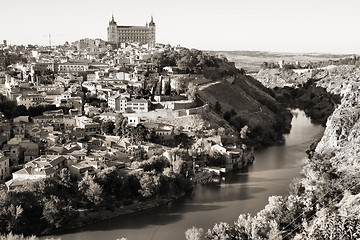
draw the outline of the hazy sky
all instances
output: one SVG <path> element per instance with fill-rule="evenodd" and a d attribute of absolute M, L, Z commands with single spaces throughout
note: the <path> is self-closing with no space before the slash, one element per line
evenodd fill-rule
<path fill-rule="evenodd" d="M 186 47 L 207 50 L 259 50 L 289 52 L 360 53 L 360 1 L 356 0 L 225 0 L 221 1 L 207 0 L 128 0 L 28 0 L 1 0 L 0 9 L 0 40 L 7 39 L 9 44 L 37 44 L 44 45 L 49 43 L 48 33 L 52 35 L 51 39 L 53 44 L 62 44 L 67 40 L 71 42 L 85 37 L 107 39 L 106 28 L 113 12 L 117 25 L 145 25 L 153 14 L 156 27 L 157 42 L 174 45 L 179 44 Z"/>

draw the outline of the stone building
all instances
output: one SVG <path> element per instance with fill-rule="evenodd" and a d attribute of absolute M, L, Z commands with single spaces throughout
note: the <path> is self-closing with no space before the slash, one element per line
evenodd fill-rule
<path fill-rule="evenodd" d="M 155 31 L 156 33 L 156 27 L 152 16 L 150 23 L 143 26 L 118 26 L 114 19 L 113 15 L 111 20 L 107 29 L 108 37 L 109 42 L 118 44 L 123 43 L 132 42 L 136 42 L 140 44 L 149 44 L 150 47 L 154 47 L 156 42 L 155 38 L 156 36 Z"/>

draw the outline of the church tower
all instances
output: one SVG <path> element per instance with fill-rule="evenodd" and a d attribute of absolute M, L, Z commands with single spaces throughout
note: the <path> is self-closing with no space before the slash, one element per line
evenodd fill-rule
<path fill-rule="evenodd" d="M 149 30 L 148 42 L 150 47 L 155 47 L 156 41 L 156 26 L 153 20 L 153 16 L 151 16 L 151 20 L 148 26 Z"/>
<path fill-rule="evenodd" d="M 117 24 L 114 20 L 114 16 L 112 14 L 112 19 L 109 23 L 109 25 L 107 29 L 108 39 L 108 41 L 113 43 L 117 43 L 118 39 Z"/>

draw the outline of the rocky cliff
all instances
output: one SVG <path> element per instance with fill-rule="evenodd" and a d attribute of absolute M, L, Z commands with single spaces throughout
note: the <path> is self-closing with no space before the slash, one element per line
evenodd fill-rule
<path fill-rule="evenodd" d="M 317 86 L 326 87 L 327 91 L 336 94 L 340 94 L 341 98 L 341 103 L 329 118 L 326 124 L 326 129 L 323 137 L 317 146 L 316 151 L 318 154 L 331 153 L 335 154 L 331 162 L 336 165 L 337 170 L 348 172 L 349 170 L 358 172 L 360 177 L 360 119 L 360 69 L 350 66 L 343 66 L 331 72 L 331 76 L 328 77 L 317 83 Z"/>

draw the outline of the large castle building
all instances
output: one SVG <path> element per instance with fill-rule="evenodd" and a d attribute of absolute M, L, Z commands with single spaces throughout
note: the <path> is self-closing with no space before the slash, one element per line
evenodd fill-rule
<path fill-rule="evenodd" d="M 109 42 L 120 44 L 120 43 L 135 42 L 142 44 L 149 44 L 149 46 L 154 47 L 156 42 L 155 39 L 155 33 L 156 27 L 152 16 L 150 23 L 143 26 L 118 26 L 114 19 L 113 15 L 111 20 L 107 29 L 108 39 Z"/>

